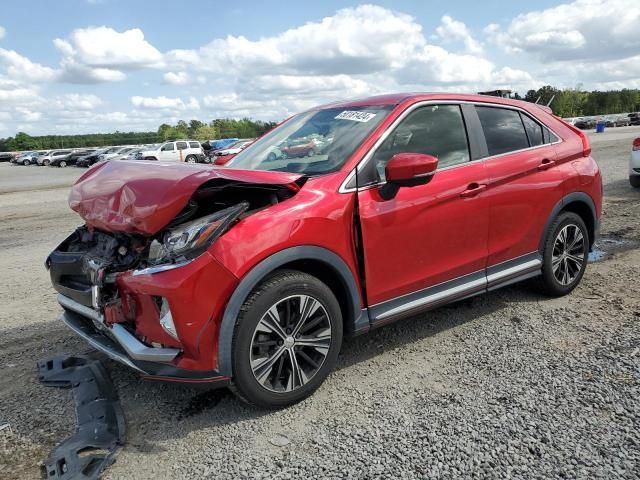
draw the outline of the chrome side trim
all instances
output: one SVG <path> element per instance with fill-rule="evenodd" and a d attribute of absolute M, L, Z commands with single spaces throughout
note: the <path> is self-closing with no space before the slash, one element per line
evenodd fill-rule
<path fill-rule="evenodd" d="M 487 280 L 490 285 L 502 280 L 512 277 L 517 274 L 520 274 L 525 271 L 529 271 L 533 270 L 538 269 L 542 266 L 542 261 L 539 259 L 534 259 L 526 262 L 522 264 L 510 267 L 498 272 L 491 274 L 487 276 Z"/>
<path fill-rule="evenodd" d="M 402 317 L 466 298 L 541 274 L 542 258 L 538 252 L 532 252 L 500 263 L 483 270 L 471 273 L 433 286 L 384 301 L 369 307 L 372 326 L 380 326 Z"/>
<path fill-rule="evenodd" d="M 405 304 L 391 309 L 379 315 L 376 320 L 382 321 L 388 318 L 396 316 L 405 312 L 429 307 L 437 304 L 441 304 L 444 301 L 459 297 L 462 294 L 467 294 L 471 291 L 486 287 L 486 278 L 481 278 L 469 282 L 440 292 L 425 296 L 425 297 L 411 301 Z"/>
<path fill-rule="evenodd" d="M 154 362 L 171 362 L 181 351 L 175 348 L 159 348 L 149 347 L 140 341 L 124 327 L 119 324 L 114 324 L 109 330 L 114 340 L 123 348 L 130 358 L 136 360 Z M 99 312 L 83 305 L 63 295 L 59 294 L 58 301 L 63 307 L 84 317 L 100 323 L 105 328 L 103 315 Z M 94 347 L 96 342 L 94 339 L 91 343 Z M 87 335 L 81 335 L 86 339 Z M 105 348 L 100 348 L 103 352 Z"/>
<path fill-rule="evenodd" d="M 530 147 L 497 155 L 485 157 L 467 162 L 436 170 L 436 172 L 454 167 L 465 166 L 474 162 L 482 162 L 513 154 L 558 144 L 563 142 L 562 137 L 551 128 L 531 113 L 520 107 L 490 102 L 445 100 L 428 100 L 419 102 L 412 105 L 400 114 L 378 139 L 375 143 L 358 163 L 355 169 L 352 170 L 342 182 L 338 190 L 339 193 L 349 193 L 358 191 L 357 187 L 346 188 L 346 187 L 355 174 L 355 170 L 361 171 L 376 151 L 398 125 L 401 122 L 412 112 L 418 108 L 432 104 L 447 105 L 457 105 L 468 104 L 472 105 L 496 107 L 514 110 L 521 112 L 533 118 L 538 123 L 545 127 L 560 140 L 554 142 Z M 366 185 L 361 188 L 369 188 L 383 185 L 387 182 L 380 182 Z"/>

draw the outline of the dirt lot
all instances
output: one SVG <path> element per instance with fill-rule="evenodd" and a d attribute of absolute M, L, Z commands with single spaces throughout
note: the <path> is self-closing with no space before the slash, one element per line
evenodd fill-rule
<path fill-rule="evenodd" d="M 640 455 L 640 193 L 629 186 L 626 171 L 632 137 L 640 136 L 640 127 L 624 127 L 592 135 L 593 153 L 603 172 L 605 184 L 605 214 L 602 227 L 604 259 L 590 265 L 581 286 L 567 298 L 543 299 L 522 284 L 475 298 L 386 327 L 367 336 L 346 341 L 338 369 L 312 398 L 284 411 L 268 412 L 246 407 L 227 392 L 141 381 L 125 368 L 111 362 L 106 363 L 120 395 L 128 423 L 128 441 L 106 478 L 457 478 L 638 478 Z M 42 387 L 36 379 L 35 361 L 57 352 L 82 353 L 88 349 L 56 319 L 60 311 L 43 266 L 45 255 L 81 221 L 66 205 L 67 189 L 83 170 L 0 165 L 0 317 L 0 423 L 12 426 L 0 431 L 0 478 L 40 478 L 39 465 L 51 448 L 74 430 L 74 416 L 69 392 Z"/>

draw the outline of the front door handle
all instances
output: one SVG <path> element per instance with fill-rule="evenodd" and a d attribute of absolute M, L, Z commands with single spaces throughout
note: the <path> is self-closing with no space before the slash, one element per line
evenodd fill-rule
<path fill-rule="evenodd" d="M 482 192 L 486 190 L 487 186 L 486 184 L 480 184 L 473 182 L 475 183 L 468 184 L 467 189 L 460 193 L 460 197 L 467 198 L 475 196 Z"/>
<path fill-rule="evenodd" d="M 545 159 L 538 165 L 537 169 L 541 171 L 546 170 L 550 168 L 555 165 L 556 162 L 552 160 L 548 159 Z"/>

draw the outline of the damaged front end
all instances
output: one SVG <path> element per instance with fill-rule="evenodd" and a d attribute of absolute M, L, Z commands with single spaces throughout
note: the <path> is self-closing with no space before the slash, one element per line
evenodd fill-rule
<path fill-rule="evenodd" d="M 263 176 L 258 173 L 252 183 L 251 172 L 225 173 L 221 175 L 210 167 L 205 171 L 185 165 L 168 170 L 147 164 L 149 179 L 144 180 L 139 164 L 129 165 L 124 162 L 110 162 L 117 165 L 81 178 L 70 194 L 70 204 L 87 221 L 50 253 L 46 262 L 59 302 L 64 309 L 63 322 L 97 349 L 148 376 L 195 381 L 217 381 L 224 380 L 217 372 L 216 342 L 217 320 L 227 299 L 239 280 L 206 252 L 212 243 L 246 216 L 288 199 L 296 194 L 305 179 L 288 174 Z M 156 189 L 152 179 L 163 177 L 163 190 Z M 112 187 L 105 192 L 105 183 Z"/>

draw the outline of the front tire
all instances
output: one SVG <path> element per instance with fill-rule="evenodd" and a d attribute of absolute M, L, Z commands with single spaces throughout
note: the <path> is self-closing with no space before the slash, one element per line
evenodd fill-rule
<path fill-rule="evenodd" d="M 42 164 L 44 165 L 42 166 L 49 166 L 50 162 L 50 160 L 43 160 Z"/>
<path fill-rule="evenodd" d="M 542 275 L 536 279 L 538 288 L 544 294 L 557 297 L 570 293 L 579 284 L 586 269 L 589 251 L 589 235 L 585 224 L 580 216 L 572 212 L 564 212 L 557 217 L 549 229 L 544 246 L 543 258 Z"/>
<path fill-rule="evenodd" d="M 630 175 L 629 178 L 630 185 L 635 188 L 640 188 L 640 175 Z"/>
<path fill-rule="evenodd" d="M 31 162 L 29 161 L 31 160 L 26 159 L 24 160 L 23 161 L 23 165 L 25 166 L 29 166 Z"/>
<path fill-rule="evenodd" d="M 280 270 L 264 280 L 248 297 L 242 307 L 235 327 L 233 343 L 233 377 L 232 390 L 244 401 L 265 408 L 281 408 L 297 403 L 313 393 L 335 367 L 342 342 L 343 328 L 341 310 L 333 293 L 325 284 L 315 277 L 295 270 Z"/>
<path fill-rule="evenodd" d="M 67 162 L 63 160 L 59 162 L 59 167 L 64 168 L 67 166 Z"/>

